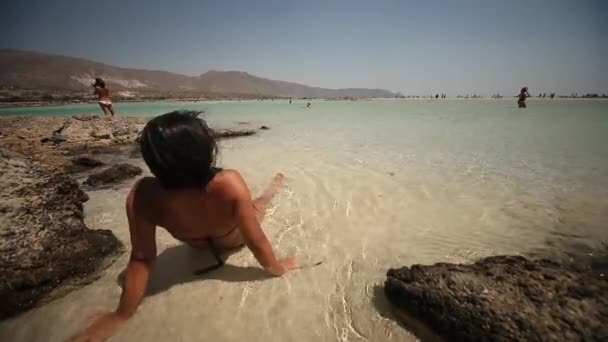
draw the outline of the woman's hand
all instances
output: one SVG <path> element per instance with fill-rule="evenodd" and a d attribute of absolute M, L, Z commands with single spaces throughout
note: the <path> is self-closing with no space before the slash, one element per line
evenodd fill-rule
<path fill-rule="evenodd" d="M 270 268 L 267 269 L 272 275 L 277 276 L 281 276 L 286 273 L 292 270 L 300 268 L 297 263 L 295 257 L 286 257 L 288 258 L 279 259 L 278 262 L 278 267 Z"/>
<path fill-rule="evenodd" d="M 97 314 L 92 317 L 92 323 L 83 331 L 72 336 L 68 341 L 73 342 L 100 342 L 104 341 L 113 335 L 122 325 L 127 319 L 126 317 L 122 316 L 115 312 L 105 312 Z"/>

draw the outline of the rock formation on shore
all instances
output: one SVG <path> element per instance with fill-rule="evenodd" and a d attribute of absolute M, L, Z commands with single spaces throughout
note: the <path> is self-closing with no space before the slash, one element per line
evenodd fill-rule
<path fill-rule="evenodd" d="M 547 260 L 529 260 L 520 256 L 497 256 L 483 259 L 471 265 L 440 263 L 429 266 L 416 265 L 388 271 L 385 286 L 385 294 L 398 311 L 422 321 L 447 340 L 461 341 L 465 340 L 484 341 L 604 341 L 608 340 L 608 274 L 594 273 L 591 269 L 560 264 Z"/>
<path fill-rule="evenodd" d="M 123 117 L 114 118 L 100 117 L 96 115 L 83 115 L 70 117 L 38 117 L 20 116 L 0 117 L 0 144 L 10 156 L 18 156 L 32 158 L 50 166 L 61 166 L 65 167 L 73 164 L 72 159 L 95 150 L 105 148 L 109 146 L 131 144 L 136 142 L 145 124 L 144 119 Z"/>
<path fill-rule="evenodd" d="M 0 272 L 2 279 L 0 286 L 0 320 L 36 305 L 48 293 L 66 280 L 76 277 L 83 277 L 91 273 L 100 265 L 104 258 L 119 251 L 121 244 L 109 230 L 92 230 L 87 228 L 83 221 L 83 204 L 88 198 L 75 181 L 65 175 L 59 170 L 32 160 L 11 157 L 3 148 L 0 152 L 0 186 L 3 190 L 0 195 Z"/>

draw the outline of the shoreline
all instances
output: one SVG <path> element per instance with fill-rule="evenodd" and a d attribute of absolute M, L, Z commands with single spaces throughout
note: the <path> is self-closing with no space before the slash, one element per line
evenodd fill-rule
<path fill-rule="evenodd" d="M 171 98 L 167 99 L 144 99 L 124 100 L 114 101 L 113 104 L 140 103 L 186 102 L 189 103 L 227 103 L 250 102 L 254 103 L 263 102 L 267 103 L 288 101 L 288 98 L 276 98 L 272 100 L 269 98 L 265 98 L 261 101 L 258 99 L 244 98 L 211 99 L 181 98 Z M 368 101 L 398 101 L 421 100 L 431 100 L 439 102 L 443 100 L 517 100 L 516 96 L 512 97 L 504 97 L 500 98 L 486 97 L 465 98 L 463 97 L 449 97 L 442 99 L 438 99 L 427 97 L 382 98 L 368 98 L 346 99 L 323 98 L 299 99 L 293 99 L 294 102 L 301 101 L 353 102 Z M 44 101 L 10 102 L 0 102 L 0 109 L 50 107 L 58 107 L 72 105 L 98 105 L 95 99 L 90 101 L 65 101 L 54 102 Z M 554 99 L 546 98 L 530 97 L 526 101 L 587 101 L 608 100 L 608 97 L 557 97 Z"/>

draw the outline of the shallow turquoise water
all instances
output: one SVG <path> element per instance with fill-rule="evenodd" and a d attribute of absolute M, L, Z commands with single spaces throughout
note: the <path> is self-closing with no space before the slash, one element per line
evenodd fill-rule
<path fill-rule="evenodd" d="M 324 260 L 323 265 L 266 281 L 234 281 L 234 275 L 221 273 L 215 279 L 183 281 L 200 262 L 187 251 L 167 258 L 179 243 L 162 230 L 158 229 L 159 276 L 151 281 L 152 288 L 171 282 L 172 287 L 146 299 L 138 313 L 114 340 L 199 341 L 203 333 L 214 340 L 297 341 L 393 341 L 414 340 L 400 326 L 384 317 L 386 308 L 377 299 L 377 286 L 383 282 L 387 268 L 418 263 L 467 262 L 487 255 L 536 253 L 569 246 L 590 250 L 608 239 L 608 101 L 578 100 L 530 100 L 526 110 L 517 109 L 514 100 L 419 100 L 342 102 L 320 101 L 307 110 L 302 102 L 148 103 L 116 104 L 119 114 L 152 116 L 176 109 L 206 110 L 205 116 L 212 127 L 255 128 L 265 124 L 271 128 L 251 137 L 222 141 L 220 148 L 219 165 L 240 170 L 255 195 L 261 191 L 276 171 L 285 173 L 287 182 L 272 206 L 263 226 L 279 255 L 295 254 L 304 264 Z M 126 255 L 95 283 L 17 319 L 0 324 L 0 332 L 15 341 L 61 340 L 68 336 L 93 308 L 113 309 L 120 292 L 114 280 L 126 263 Z M 128 188 L 93 191 L 85 207 L 87 226 L 111 230 L 128 245 L 128 230 L 123 204 Z M 17 110 L 21 113 L 49 115 L 99 112 L 96 106 L 66 106 Z M 247 250 L 230 257 L 228 264 L 241 266 L 257 265 Z"/>

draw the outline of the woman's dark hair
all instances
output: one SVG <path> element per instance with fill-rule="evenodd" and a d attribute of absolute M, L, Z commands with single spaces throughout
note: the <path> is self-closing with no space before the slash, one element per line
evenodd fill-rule
<path fill-rule="evenodd" d="M 100 78 L 96 78 L 95 80 L 95 84 L 93 85 L 98 86 L 102 88 L 105 88 L 105 82 Z"/>
<path fill-rule="evenodd" d="M 151 171 L 165 188 L 173 189 L 178 188 L 204 188 L 215 174 L 215 159 L 217 152 L 217 145 L 212 131 L 203 120 L 198 117 L 201 112 L 189 111 L 174 111 L 157 117 L 149 121 L 143 130 L 140 142 L 143 158 Z"/>
<path fill-rule="evenodd" d="M 521 93 L 527 92 L 528 91 L 528 87 L 523 87 L 520 92 Z"/>

